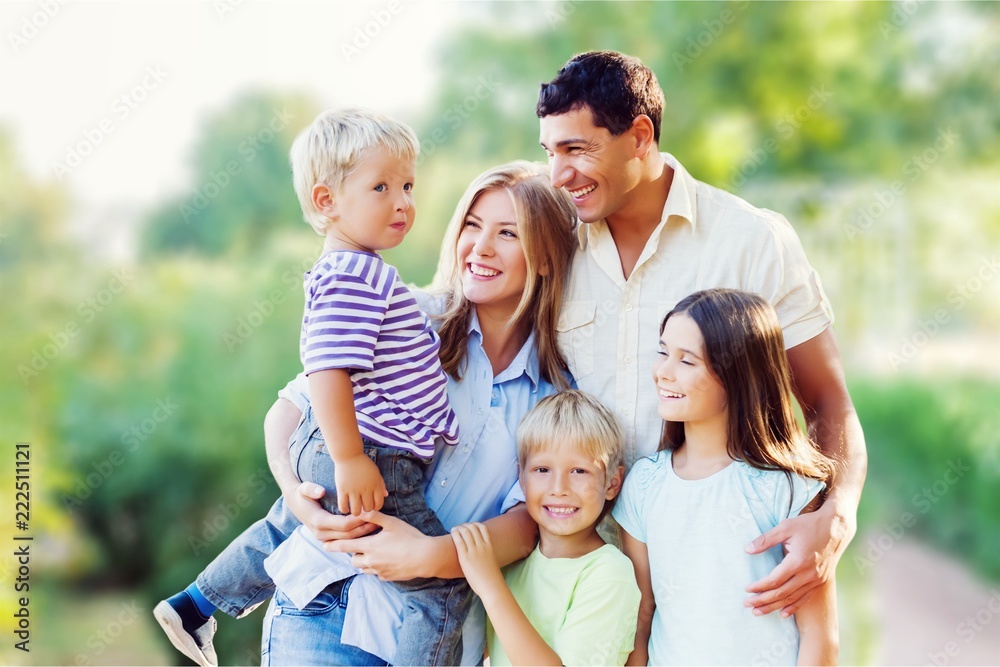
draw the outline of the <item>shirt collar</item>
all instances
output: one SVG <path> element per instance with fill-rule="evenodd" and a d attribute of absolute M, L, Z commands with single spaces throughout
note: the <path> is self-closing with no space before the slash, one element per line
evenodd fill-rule
<path fill-rule="evenodd" d="M 506 369 L 493 379 L 494 384 L 516 379 L 522 375 L 526 375 L 531 382 L 533 389 L 537 389 L 540 379 L 540 366 L 534 332 L 531 332 L 522 347 Z M 473 306 L 470 313 L 468 330 L 470 336 L 475 335 L 481 347 L 483 336 L 476 311 Z"/>
<path fill-rule="evenodd" d="M 673 179 L 661 216 L 660 223 L 653 234 L 658 235 L 665 222 L 674 217 L 684 220 L 693 227 L 696 225 L 697 194 L 697 182 L 672 154 L 663 152 L 661 155 L 665 164 L 671 167 L 674 171 Z M 586 248 L 590 242 L 606 231 L 607 227 L 606 219 L 593 223 L 587 223 L 577 222 L 577 239 L 581 249 Z"/>

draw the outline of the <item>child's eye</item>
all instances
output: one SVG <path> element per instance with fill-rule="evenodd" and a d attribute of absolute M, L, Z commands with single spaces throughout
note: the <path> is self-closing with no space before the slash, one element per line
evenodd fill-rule
<path fill-rule="evenodd" d="M 386 191 L 387 187 L 385 184 L 379 184 L 374 187 L 375 192 L 382 192 Z"/>
<path fill-rule="evenodd" d="M 414 186 L 412 183 L 405 183 L 403 189 L 408 192 L 413 190 Z"/>
<path fill-rule="evenodd" d="M 535 472 L 542 473 L 548 473 L 549 471 L 549 467 L 539 466 L 534 469 Z"/>
<path fill-rule="evenodd" d="M 585 474 L 589 473 L 589 471 L 585 469 L 581 468 L 574 468 L 571 472 L 578 474 Z"/>

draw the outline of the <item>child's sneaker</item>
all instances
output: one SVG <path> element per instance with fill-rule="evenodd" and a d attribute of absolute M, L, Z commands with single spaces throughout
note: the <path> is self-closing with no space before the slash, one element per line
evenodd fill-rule
<path fill-rule="evenodd" d="M 158 603 L 153 610 L 154 616 L 176 649 L 202 667 L 217 667 L 218 659 L 211 640 L 216 632 L 217 623 L 213 617 L 206 617 L 200 612 L 188 593 L 182 592 Z"/>

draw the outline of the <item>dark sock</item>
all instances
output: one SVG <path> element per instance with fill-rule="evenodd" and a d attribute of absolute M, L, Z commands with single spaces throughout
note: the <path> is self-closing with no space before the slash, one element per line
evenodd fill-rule
<path fill-rule="evenodd" d="M 186 589 L 170 597 L 165 601 L 176 611 L 182 622 L 182 625 L 185 631 L 193 635 L 194 632 L 208 621 L 211 614 L 205 615 L 199 608 L 190 592 Z"/>

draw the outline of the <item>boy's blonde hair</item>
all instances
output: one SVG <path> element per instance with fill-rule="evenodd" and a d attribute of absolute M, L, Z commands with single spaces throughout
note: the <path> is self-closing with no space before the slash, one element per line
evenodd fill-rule
<path fill-rule="evenodd" d="M 369 150 L 382 146 L 400 160 L 415 161 L 419 151 L 419 142 L 413 130 L 405 124 L 380 114 L 362 108 L 344 107 L 324 111 L 296 137 L 290 150 L 294 187 L 305 219 L 319 235 L 325 235 L 329 220 L 317 210 L 312 201 L 313 188 L 318 184 L 324 184 L 332 190 L 339 189 L 348 175 Z"/>
<path fill-rule="evenodd" d="M 567 390 L 549 396 L 543 399 L 525 415 L 517 430 L 517 449 L 519 466 L 523 472 L 528 457 L 537 452 L 555 450 L 567 443 L 579 448 L 594 459 L 602 462 L 609 477 L 624 463 L 624 438 L 618 419 L 598 400 L 589 394 L 576 390 Z"/>

